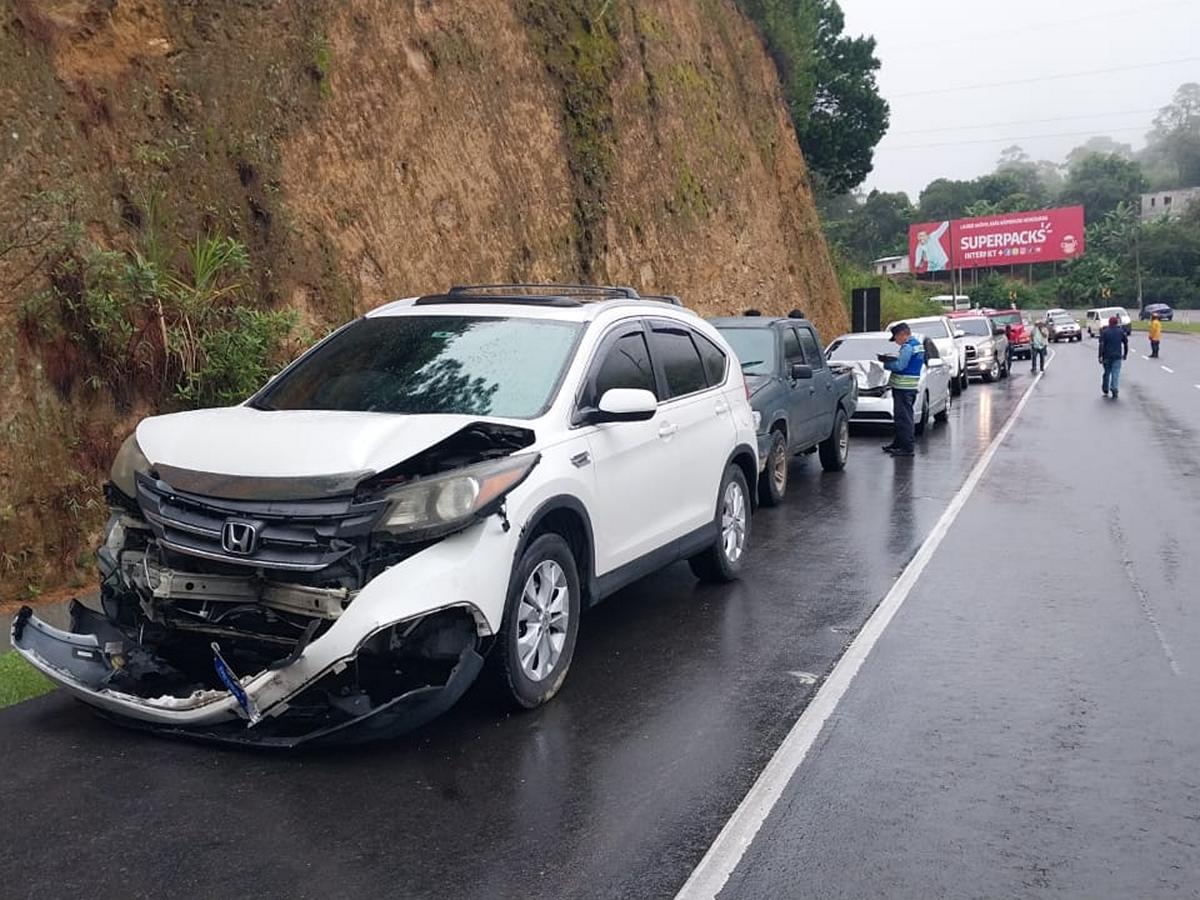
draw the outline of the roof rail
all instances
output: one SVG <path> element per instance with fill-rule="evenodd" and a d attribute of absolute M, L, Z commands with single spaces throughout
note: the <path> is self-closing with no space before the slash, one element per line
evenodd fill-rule
<path fill-rule="evenodd" d="M 454 303 L 511 303 L 567 307 L 579 306 L 586 302 L 615 299 L 641 299 L 637 291 L 631 287 L 596 285 L 534 283 L 457 285 L 450 288 L 446 293 L 422 296 L 415 301 L 415 305 L 428 305 Z"/>
<path fill-rule="evenodd" d="M 681 307 L 684 305 L 682 301 L 678 296 L 666 294 L 664 295 L 642 295 L 640 299 L 653 301 L 657 301 Z"/>

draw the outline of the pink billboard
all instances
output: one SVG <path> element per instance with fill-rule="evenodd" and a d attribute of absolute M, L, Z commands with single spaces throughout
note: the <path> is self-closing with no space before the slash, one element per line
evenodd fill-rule
<path fill-rule="evenodd" d="M 954 268 L 963 269 L 992 266 L 1068 260 L 1084 254 L 1084 223 L 1082 206 L 1070 207 L 910 225 L 909 250 L 911 272 L 934 273 Z"/>

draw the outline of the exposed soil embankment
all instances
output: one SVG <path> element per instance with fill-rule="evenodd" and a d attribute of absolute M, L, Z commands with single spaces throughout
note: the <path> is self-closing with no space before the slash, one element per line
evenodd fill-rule
<path fill-rule="evenodd" d="M 237 390 L 225 371 L 245 359 L 285 355 L 315 334 L 385 300 L 462 281 L 607 280 L 680 295 L 702 313 L 803 308 L 827 336 L 845 327 L 845 317 L 807 183 L 804 163 L 779 97 L 775 73 L 758 37 L 729 0 L 475 0 L 468 2 L 352 0 L 342 3 L 128 0 L 0 0 L 0 459 L 0 597 L 31 594 L 84 575 L 105 508 L 98 487 L 113 452 L 138 416 Z M 206 238 L 232 239 L 232 252 L 206 281 L 198 273 Z M 230 307 L 209 327 L 226 329 L 218 342 L 195 333 L 199 301 Z"/>

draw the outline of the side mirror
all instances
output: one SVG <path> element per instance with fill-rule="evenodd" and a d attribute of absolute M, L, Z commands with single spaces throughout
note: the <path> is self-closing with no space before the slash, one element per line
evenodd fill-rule
<path fill-rule="evenodd" d="M 798 380 L 811 379 L 813 376 L 813 368 L 809 365 L 796 363 L 792 365 L 790 373 L 793 380 Z"/>
<path fill-rule="evenodd" d="M 644 421 L 653 418 L 657 411 L 658 402 L 654 393 L 646 389 L 614 388 L 605 392 L 600 400 L 598 408 L 589 418 L 593 424 L 616 422 Z"/>
<path fill-rule="evenodd" d="M 927 367 L 932 368 L 941 367 L 945 365 L 944 361 L 940 358 L 935 358 L 933 359 L 929 359 L 926 363 Z"/>

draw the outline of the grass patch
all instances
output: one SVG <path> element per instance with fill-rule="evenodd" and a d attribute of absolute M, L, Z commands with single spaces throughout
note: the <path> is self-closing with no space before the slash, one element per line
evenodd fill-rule
<path fill-rule="evenodd" d="M 47 693 L 53 689 L 53 683 L 32 667 L 14 650 L 0 654 L 0 708 L 4 708 Z"/>
<path fill-rule="evenodd" d="M 1162 323 L 1164 333 L 1191 333 L 1200 334 L 1200 323 L 1187 323 L 1170 321 Z M 1133 330 L 1143 332 L 1147 331 L 1150 323 L 1147 321 L 1136 320 L 1131 323 Z"/>

